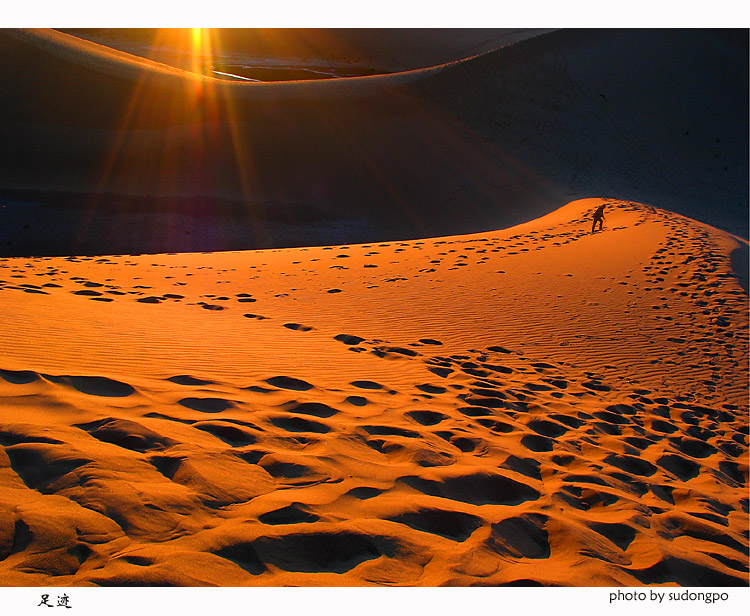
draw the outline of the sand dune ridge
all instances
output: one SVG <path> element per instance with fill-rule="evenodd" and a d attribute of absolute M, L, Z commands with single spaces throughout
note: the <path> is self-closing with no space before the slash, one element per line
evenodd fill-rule
<path fill-rule="evenodd" d="M 747 298 L 729 257 L 744 241 L 671 212 L 627 201 L 591 199 L 574 202 L 542 218 L 505 231 L 407 242 L 205 254 L 2 259 L 0 292 L 7 301 L 0 379 L 0 582 L 9 585 L 585 585 L 747 585 Z M 608 207 L 606 231 L 590 234 L 590 213 L 603 201 Z"/>

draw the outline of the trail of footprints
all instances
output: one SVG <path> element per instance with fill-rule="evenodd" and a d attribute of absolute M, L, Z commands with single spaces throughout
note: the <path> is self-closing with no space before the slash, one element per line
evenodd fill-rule
<path fill-rule="evenodd" d="M 484 583 L 512 564 L 554 557 L 555 533 L 573 533 L 586 547 L 588 557 L 605 561 L 613 578 L 651 583 L 658 570 L 662 583 L 726 585 L 746 584 L 748 537 L 729 521 L 748 513 L 748 500 L 721 496 L 746 488 L 747 409 L 725 404 L 713 408 L 697 406 L 676 396 L 647 390 L 617 391 L 600 375 L 560 363 L 537 362 L 500 345 L 441 356 L 437 340 L 422 340 L 408 353 L 351 335 L 340 335 L 339 342 L 392 360 L 421 363 L 425 380 L 401 389 L 371 380 L 352 381 L 348 389 L 331 391 L 299 378 L 275 374 L 241 389 L 184 374 L 167 379 L 178 389 L 136 387 L 104 377 L 37 374 L 30 371 L 0 371 L 14 399 L 34 392 L 54 401 L 69 390 L 102 399 L 102 416 L 62 430 L 5 420 L 0 427 L 0 445 L 21 485 L 42 495 L 37 511 L 19 505 L 0 516 L 0 535 L 13 538 L 0 544 L 0 568 L 92 583 L 198 583 L 148 544 L 200 545 L 202 551 L 267 584 L 279 573 L 357 572 L 365 583 L 418 583 L 419 571 L 389 579 L 383 562 L 421 555 L 421 571 L 447 541 L 459 558 L 443 583 Z M 633 542 L 686 535 L 700 541 L 701 551 L 688 567 L 670 567 L 669 561 L 687 556 L 667 553 L 647 571 L 633 566 L 628 551 Z M 45 497 L 68 499 L 53 529 L 40 517 Z M 476 572 L 470 554 L 491 555 L 492 571 Z M 329 504 L 321 503 L 314 489 L 325 483 Z M 235 510 L 241 515 L 242 526 L 229 523 Z M 328 446 L 340 442 L 335 457 Z M 618 511 L 616 523 L 605 512 Z M 106 527 L 109 540 L 98 541 Z M 91 446 L 91 438 L 109 448 Z"/>
<path fill-rule="evenodd" d="M 0 370 L 11 394 L 1 401 L 10 408 L 34 393 L 65 406 L 66 390 L 102 399 L 102 415 L 62 431 L 5 419 L 0 426 L 0 444 L 13 475 L 1 481 L 39 493 L 38 508 L 0 501 L 0 568 L 31 575 L 104 584 L 203 584 L 180 569 L 178 561 L 148 545 L 174 545 L 232 567 L 263 584 L 285 573 L 356 573 L 364 583 L 416 585 L 434 554 L 447 547 L 459 556 L 442 583 L 538 583 L 521 577 L 503 578 L 504 569 L 555 556 L 556 534 L 576 536 L 588 557 L 606 562 L 613 580 L 627 583 L 673 582 L 686 585 L 746 585 L 748 533 L 735 531 L 748 512 L 748 498 L 731 496 L 747 488 L 748 409 L 728 404 L 697 406 L 690 396 L 640 389 L 621 391 L 599 374 L 577 370 L 573 365 L 532 360 L 500 345 L 448 355 L 440 353 L 441 341 L 425 338 L 402 345 L 341 332 L 334 339 L 354 353 L 369 353 L 386 361 L 419 362 L 425 378 L 405 389 L 370 380 L 354 380 L 347 390 L 332 391 L 298 378 L 275 374 L 241 389 L 185 374 L 169 377 L 178 394 L 155 383 L 149 388 L 95 376 L 45 375 L 29 371 Z M 685 357 L 730 357 L 748 338 L 731 325 L 744 300 L 739 294 L 715 299 L 716 281 L 732 274 L 719 271 L 707 237 L 665 216 L 674 231 L 647 267 L 648 291 L 661 294 L 653 318 L 670 326 L 666 309 L 677 295 L 711 318 L 701 347 L 684 348 Z M 5 258 L 0 267 L 10 270 L 0 289 L 35 294 L 55 293 L 68 279 L 78 287 L 72 293 L 93 301 L 184 302 L 213 312 L 257 301 L 252 293 L 189 295 L 70 277 L 68 271 L 36 260 L 21 267 Z M 505 241 L 436 241 L 445 248 L 418 276 L 473 264 L 493 266 L 493 258 L 570 242 L 589 234 L 583 217 L 568 232 L 522 234 Z M 688 535 L 702 547 L 695 556 L 667 549 L 651 567 L 638 569 L 628 551 L 640 542 Z M 46 498 L 66 498 L 52 529 L 43 516 Z M 361 246 L 372 256 L 394 244 L 400 252 L 421 251 L 423 242 Z M 378 266 L 367 263 L 374 273 L 367 285 L 402 284 L 405 278 L 377 276 Z M 172 270 L 163 280 L 177 290 L 187 284 Z M 303 333 L 316 329 L 309 324 L 290 322 L 279 325 Z M 323 484 L 333 501 L 327 505 L 312 495 Z M 490 569 L 473 564 L 472 554 L 489 555 Z M 345 248 L 340 248 L 332 268 L 346 268 Z M 635 207 L 642 223 L 660 212 Z M 104 459 L 96 458 L 93 441 L 109 448 Z M 698 255 L 686 248 L 696 242 L 704 248 Z M 262 314 L 244 313 L 249 320 L 267 320 Z M 341 443 L 334 458 L 328 446 Z M 242 525 L 229 523 L 237 511 Z"/>
<path fill-rule="evenodd" d="M 198 267 L 196 272 L 181 272 L 184 268 L 155 263 L 149 265 L 153 273 L 165 267 L 165 273 L 158 286 L 166 285 L 170 291 L 158 292 L 150 285 L 139 284 L 136 276 L 131 285 L 116 284 L 110 279 L 98 281 L 70 275 L 69 270 L 53 265 L 44 266 L 44 262 L 61 258 L 42 257 L 29 260 L 22 266 L 13 264 L 22 260 L 9 258 L 0 259 L 0 269 L 10 269 L 9 280 L 0 279 L 0 290 L 12 290 L 35 294 L 48 294 L 70 282 L 80 288 L 68 292 L 91 301 L 110 302 L 127 299 L 146 304 L 159 304 L 171 302 L 182 302 L 213 311 L 222 311 L 236 304 L 254 303 L 259 299 L 249 292 L 226 295 L 219 292 L 190 297 L 176 291 L 189 284 L 186 279 L 203 271 L 210 272 L 216 277 L 215 287 L 230 282 L 219 278 L 236 272 L 235 268 L 224 269 L 207 266 Z M 449 240 L 430 240 L 429 244 L 442 247 L 437 257 L 411 275 L 415 278 L 470 266 L 492 266 L 502 262 L 502 257 L 571 243 L 589 235 L 589 219 L 584 216 L 570 222 L 557 232 L 532 231 L 502 239 L 476 238 Z M 399 260 L 391 263 L 400 264 L 411 253 L 420 253 L 428 241 L 409 242 L 392 242 L 373 245 L 323 247 L 322 251 L 331 253 L 332 269 L 346 270 L 350 267 L 337 262 L 349 257 L 348 250 L 367 251 L 364 257 L 374 257 L 381 254 L 381 249 L 393 249 Z M 141 264 L 126 256 L 110 257 L 64 257 L 64 261 L 71 263 L 86 262 L 104 266 L 116 264 L 135 267 Z M 410 277 L 376 274 L 362 279 L 367 288 L 376 288 L 383 284 L 395 284 L 408 282 Z M 635 225 L 641 225 L 658 211 L 649 212 L 631 202 L 616 202 L 617 207 L 639 212 L 640 218 Z M 266 274 L 267 263 L 249 266 L 244 278 L 249 284 Z M 303 261 L 295 261 L 290 265 L 299 267 L 301 272 L 313 277 L 317 275 L 314 269 L 307 270 Z M 344 289 L 333 287 L 321 291 L 331 294 L 341 293 Z M 276 298 L 287 297 L 297 290 L 293 289 L 275 295 Z M 364 263 L 363 268 L 379 268 L 376 263 Z M 283 279 L 288 273 L 282 272 L 276 274 Z M 310 263 L 319 262 L 321 258 L 311 258 Z M 503 274 L 502 268 L 493 272 Z M 309 249 L 301 249 L 302 254 Z"/>
<path fill-rule="evenodd" d="M 726 261 L 714 253 L 708 232 L 684 224 L 681 220 L 667 214 L 654 211 L 650 216 L 658 216 L 669 225 L 671 232 L 664 245 L 656 251 L 650 264 L 645 266 L 646 283 L 639 292 L 657 296 L 657 302 L 651 306 L 656 325 L 649 325 L 650 330 L 675 332 L 668 340 L 672 343 L 685 346 L 676 352 L 693 368 L 709 365 L 713 366 L 712 376 L 695 385 L 705 400 L 717 399 L 722 386 L 721 374 L 728 367 L 738 367 L 743 358 L 742 351 L 748 344 L 747 331 L 733 326 L 746 310 L 747 295 L 741 289 L 725 289 L 724 281 L 738 276 L 730 270 L 719 266 Z M 681 323 L 687 323 L 690 330 L 704 330 L 702 337 L 689 340 L 683 337 Z M 676 311 L 677 299 L 687 303 L 687 309 Z M 674 360 L 655 359 L 651 362 L 677 365 Z"/>

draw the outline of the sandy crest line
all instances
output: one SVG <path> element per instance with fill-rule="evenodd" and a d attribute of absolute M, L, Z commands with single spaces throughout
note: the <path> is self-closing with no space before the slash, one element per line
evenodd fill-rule
<path fill-rule="evenodd" d="M 188 256 L 199 265 L 194 277 L 185 278 L 187 286 L 173 287 L 165 277 L 170 268 L 146 272 L 144 265 L 159 257 L 137 257 L 138 267 L 121 270 L 105 263 L 64 261 L 71 277 L 100 281 L 124 271 L 143 280 L 117 286 L 139 292 L 128 300 L 116 295 L 117 320 L 112 322 L 110 304 L 99 304 L 69 295 L 74 286 L 50 291 L 67 294 L 62 302 L 50 303 L 44 295 L 14 293 L 23 302 L 8 309 L 8 319 L 18 319 L 15 331 L 22 331 L 25 314 L 35 302 L 48 315 L 32 330 L 55 339 L 58 326 L 77 333 L 78 341 L 91 355 L 90 365 L 110 365 L 113 357 L 131 367 L 147 356 L 184 364 L 183 371 L 208 371 L 219 368 L 227 374 L 250 361 L 262 366 L 261 356 L 271 357 L 276 339 L 291 343 L 306 366 L 317 367 L 346 350 L 334 337 L 343 333 L 386 342 L 366 344 L 368 350 L 384 345 L 408 347 L 422 339 L 436 339 L 453 350 L 496 343 L 511 344 L 514 350 L 558 357 L 586 351 L 575 361 L 591 368 L 615 362 L 617 355 L 637 370 L 650 372 L 651 352 L 656 348 L 683 353 L 670 339 L 686 338 L 682 345 L 694 354 L 700 351 L 680 329 L 695 327 L 684 318 L 711 320 L 712 314 L 695 316 L 691 298 L 701 280 L 688 277 L 687 287 L 665 288 L 672 282 L 649 282 L 660 270 L 645 271 L 653 254 L 663 254 L 667 230 L 658 219 L 614 232 L 626 250 L 619 250 L 603 236 L 589 238 L 586 234 L 566 245 L 555 245 L 555 234 L 541 241 L 522 240 L 519 249 L 529 245 L 535 249 L 507 256 L 486 253 L 469 268 L 445 269 L 445 256 L 438 266 L 442 281 L 418 280 L 414 272 L 438 252 L 448 255 L 473 255 L 475 251 L 449 252 L 469 238 L 417 243 L 423 248 L 405 260 L 402 252 L 416 243 L 394 243 L 387 246 L 224 254 Z M 361 255 L 377 252 L 384 281 L 396 275 L 395 282 L 364 285 L 366 269 L 327 270 L 319 258 L 329 254 L 328 263 L 368 263 Z M 151 293 L 161 297 L 170 287 L 184 298 L 153 305 L 134 303 Z M 318 277 L 292 270 L 286 278 L 277 277 L 292 259 L 318 268 Z M 9 358 L 23 350 L 32 357 L 36 343 L 25 335 L 7 349 Z M 198 299 L 215 304 L 217 294 L 228 294 L 230 302 L 217 302 L 226 309 L 216 312 L 201 310 Z M 106 345 L 121 345 L 125 353 L 97 351 L 97 339 L 106 331 Z M 489 245 L 503 246 L 503 238 L 520 236 L 514 229 L 488 236 Z M 582 202 L 556 215 L 562 220 L 576 218 L 587 204 Z M 245 282 L 247 263 L 260 263 L 257 281 Z M 664 303 L 657 294 L 666 294 L 672 317 L 658 325 Z M 486 256 L 487 272 L 501 266 L 505 273 L 486 276 L 477 267 Z M 603 262 L 587 260 L 585 254 L 593 241 Z M 256 303 L 240 304 L 236 298 L 244 291 L 252 290 Z M 685 379 L 706 380 L 706 365 L 697 372 L 685 372 Z M 518 320 L 513 307 L 518 300 L 525 305 L 526 320 Z M 179 321 L 194 324 L 178 334 L 171 326 Z M 324 292 L 345 280 L 342 293 L 331 295 Z M 264 320 L 242 318 L 246 313 L 270 317 Z M 642 221 L 643 210 L 624 215 Z M 279 366 L 295 364 L 288 358 L 278 357 Z M 592 332 L 603 329 L 609 335 L 591 337 Z M 728 296 L 722 300 L 728 308 L 735 300 Z M 551 265 L 546 259 L 547 249 L 555 258 Z M 240 331 L 245 344 L 234 344 Z M 473 301 L 456 301 L 463 293 Z M 685 362 L 676 354 L 669 362 Z M 482 241 L 466 247 L 481 248 Z M 180 256 L 164 257 L 174 263 Z M 575 320 L 565 320 L 564 315 L 575 315 Z M 581 284 L 590 285 L 581 293 Z"/>

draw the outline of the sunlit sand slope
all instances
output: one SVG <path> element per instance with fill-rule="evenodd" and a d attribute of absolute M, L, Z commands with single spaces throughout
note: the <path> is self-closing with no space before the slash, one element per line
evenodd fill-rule
<path fill-rule="evenodd" d="M 274 83 L 245 83 L 211 80 L 55 32 L 13 30 L 0 33 L 0 106 L 0 187 L 23 192 L 8 193 L 0 246 L 5 255 L 196 251 L 349 243 L 457 234 L 496 229 L 531 220 L 574 198 L 605 194 L 659 205 L 744 236 L 747 228 L 747 45 L 738 34 L 693 30 L 555 31 L 462 61 L 406 72 L 362 78 Z M 34 221 L 41 216 L 53 222 L 54 232 Z M 40 215 L 29 205 L 34 203 L 49 205 Z"/>
<path fill-rule="evenodd" d="M 500 232 L 407 242 L 254 252 L 78 258 L 21 258 L 0 260 L 0 293 L 4 308 L 0 358 L 0 583 L 7 585 L 620 585 L 746 585 L 748 581 L 747 275 L 737 264 L 746 263 L 747 244 L 711 227 L 659 209 L 608 199 L 606 230 L 591 235 L 589 216 L 602 200 L 576 201 L 539 220 Z"/>

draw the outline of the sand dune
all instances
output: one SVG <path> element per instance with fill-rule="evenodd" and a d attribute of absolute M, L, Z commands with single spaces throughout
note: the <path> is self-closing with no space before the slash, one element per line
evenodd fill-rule
<path fill-rule="evenodd" d="M 401 242 L 242 252 L 82 257 L 8 258 L 0 260 L 4 329 L 0 344 L 0 584 L 24 586 L 110 585 L 573 585 L 657 585 L 732 586 L 748 584 L 747 274 L 735 266 L 747 261 L 747 242 L 674 213 L 627 200 L 579 200 L 536 220 L 502 231 Z M 601 202 L 608 203 L 606 230 L 590 234 L 590 214 Z"/>
<path fill-rule="evenodd" d="M 212 45 L 211 54 L 222 61 L 246 60 L 271 66 L 297 61 L 302 65 L 329 65 L 368 69 L 380 73 L 389 73 L 415 70 L 465 59 L 551 31 L 549 29 L 506 28 L 219 28 L 211 28 Z M 132 54 L 139 55 L 188 70 L 193 70 L 191 31 L 181 31 L 174 36 L 160 38 L 158 30 L 125 28 L 107 29 L 61 29 L 62 32 Z M 153 49 L 156 38 L 158 50 Z"/>
<path fill-rule="evenodd" d="M 614 586 L 619 585 L 748 586 L 747 32 L 687 30 L 559 30 L 508 44 L 507 33 L 424 33 L 410 42 L 408 32 L 340 32 L 341 45 L 322 46 L 340 55 L 357 38 L 360 55 L 391 74 L 317 81 L 245 83 L 218 80 L 50 30 L 0 31 L 0 212 L 0 295 L 4 328 L 0 340 L 0 584 L 6 586 Z M 591 233 L 591 212 L 606 205 L 606 229 Z"/>
<path fill-rule="evenodd" d="M 419 238 L 494 230 L 537 218 L 574 198 L 607 195 L 662 206 L 745 237 L 747 224 L 747 39 L 729 32 L 690 30 L 555 31 L 456 62 L 393 74 L 347 79 L 275 83 L 238 83 L 205 78 L 52 31 L 9 30 L 0 34 L 3 121 L 0 125 L 0 180 L 5 208 L 0 243 L 5 255 L 47 255 L 219 250 L 350 243 Z"/>

